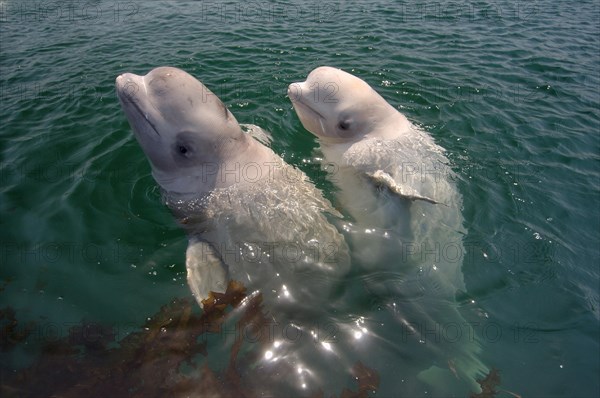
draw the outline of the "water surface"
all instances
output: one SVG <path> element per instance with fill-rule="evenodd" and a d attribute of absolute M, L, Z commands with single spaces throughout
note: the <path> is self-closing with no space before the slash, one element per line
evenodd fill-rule
<path fill-rule="evenodd" d="M 62 2 L 4 1 L 0 3 L 1 237 L 0 296 L 2 312 L 2 384 L 7 392 L 15 386 L 14 371 L 36 364 L 45 345 L 68 337 L 70 328 L 85 323 L 107 325 L 119 341 L 142 330 L 146 322 L 174 299 L 190 297 L 185 278 L 184 254 L 187 240 L 162 202 L 145 157 L 135 141 L 114 93 L 114 78 L 124 71 L 142 74 L 159 65 L 171 65 L 187 70 L 215 92 L 230 108 L 240 122 L 256 124 L 273 133 L 273 150 L 306 173 L 330 200 L 334 200 L 333 187 L 315 159 L 316 139 L 303 129 L 286 96 L 287 84 L 303 79 L 317 65 L 337 66 L 360 76 L 447 150 L 463 200 L 466 230 L 462 268 L 468 293 L 463 303 L 476 315 L 472 331 L 482 346 L 481 359 L 500 371 L 502 388 L 524 396 L 598 397 L 599 348 L 600 144 L 598 137 L 600 100 L 600 16 L 598 2 L 584 1 L 574 4 L 552 0 L 530 2 L 490 1 L 439 3 L 339 2 L 277 3 L 157 1 L 149 2 Z M 397 396 L 404 392 L 402 371 L 413 363 L 400 358 L 377 370 L 380 377 L 379 396 Z M 355 313 L 377 320 L 379 298 L 357 296 Z M 208 356 L 201 360 L 218 371 L 219 337 L 209 338 Z M 378 335 L 400 338 L 397 330 L 380 329 Z M 19 326 L 10 329 L 10 308 Z M 417 384 L 411 395 L 427 395 Z M 19 339 L 17 332 L 27 330 L 26 337 Z"/>

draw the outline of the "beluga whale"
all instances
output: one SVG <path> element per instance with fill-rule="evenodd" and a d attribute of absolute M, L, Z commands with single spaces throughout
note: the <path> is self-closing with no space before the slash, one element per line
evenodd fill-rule
<path fill-rule="evenodd" d="M 465 251 L 463 241 L 466 231 L 462 214 L 462 197 L 456 184 L 457 178 L 444 151 L 427 132 L 413 124 L 364 80 L 338 68 L 322 66 L 310 72 L 305 81 L 289 84 L 288 95 L 302 125 L 318 139 L 322 159 L 330 173 L 329 178 L 337 189 L 336 199 L 349 220 L 343 224 L 354 257 L 358 259 L 362 267 L 364 288 L 379 307 L 386 307 L 390 311 L 373 315 L 373 321 L 397 323 L 395 331 L 381 327 L 381 341 L 398 341 L 398 330 L 402 338 L 424 348 L 411 354 L 422 356 L 424 351 L 434 364 L 419 373 L 417 378 L 428 385 L 428 394 L 444 396 L 449 393 L 448 386 L 454 382 L 459 394 L 467 393 L 464 388 L 478 389 L 476 379 L 484 375 L 488 368 L 479 360 L 480 347 L 469 324 L 462 316 L 458 302 L 466 290 L 461 267 Z M 460 338 L 443 342 L 443 325 L 459 325 Z M 382 349 L 382 357 L 392 354 Z"/>
<path fill-rule="evenodd" d="M 249 292 L 261 292 L 263 305 L 270 315 L 269 349 L 250 366 L 280 369 L 283 363 L 294 369 L 280 378 L 280 384 L 292 390 L 283 393 L 313 392 L 324 383 L 320 366 L 330 366 L 328 361 L 319 358 L 326 345 L 318 344 L 314 324 L 326 322 L 335 325 L 327 308 L 334 307 L 343 279 L 350 266 L 349 250 L 344 237 L 329 220 L 340 216 L 303 172 L 288 164 L 269 147 L 255 138 L 263 138 L 268 135 L 257 126 L 241 126 L 229 109 L 214 93 L 187 72 L 173 67 L 159 67 L 144 75 L 125 73 L 116 78 L 116 89 L 120 103 L 135 136 L 150 164 L 153 177 L 162 190 L 165 202 L 188 235 L 189 243 L 185 258 L 188 286 L 201 306 L 213 292 L 224 292 L 230 280 L 241 282 Z M 344 382 L 348 372 L 340 372 L 339 376 Z"/>

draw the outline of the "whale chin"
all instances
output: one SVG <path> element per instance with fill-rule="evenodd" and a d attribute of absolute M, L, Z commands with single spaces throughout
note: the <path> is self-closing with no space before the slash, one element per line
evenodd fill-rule
<path fill-rule="evenodd" d="M 294 102 L 293 105 L 296 112 L 304 128 L 313 134 L 318 137 L 327 137 L 328 135 L 325 128 L 322 117 L 315 111 L 311 108 L 304 104 L 300 102 Z"/>

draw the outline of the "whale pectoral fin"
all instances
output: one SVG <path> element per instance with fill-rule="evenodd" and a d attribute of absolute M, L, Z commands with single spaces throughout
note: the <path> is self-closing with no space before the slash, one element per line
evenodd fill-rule
<path fill-rule="evenodd" d="M 419 200 L 434 204 L 445 204 L 424 196 L 420 195 L 413 189 L 412 189 L 398 185 L 392 177 L 387 173 L 381 170 L 376 170 L 378 171 L 365 173 L 369 181 L 379 188 L 384 187 L 388 189 L 393 194 L 399 198 L 412 201 Z"/>
<path fill-rule="evenodd" d="M 228 282 L 226 267 L 218 254 L 210 244 L 206 242 L 194 239 L 190 239 L 186 253 L 186 258 L 187 280 L 191 291 L 198 303 L 202 306 L 202 300 L 207 299 L 210 291 L 224 293 L 226 290 Z"/>
<path fill-rule="evenodd" d="M 458 378 L 456 374 L 449 369 L 443 368 L 433 365 L 431 367 L 420 372 L 417 376 L 419 380 L 427 385 L 431 391 L 430 393 L 435 396 L 437 396 L 443 391 L 437 391 L 440 390 L 446 391 L 451 390 L 455 390 L 461 387 L 464 382 Z M 470 389 L 475 389 L 476 385 L 469 384 Z"/>
<path fill-rule="evenodd" d="M 456 364 L 449 360 L 448 367 L 441 367 L 434 365 L 418 373 L 417 378 L 422 382 L 428 385 L 431 390 L 432 395 L 436 396 L 436 389 L 443 388 L 439 393 L 443 394 L 449 390 L 454 390 L 458 388 L 468 388 L 470 392 L 480 393 L 483 385 L 480 381 L 483 380 L 485 375 L 489 372 L 486 366 L 482 364 L 479 360 L 475 359 L 470 367 L 468 363 Z"/>

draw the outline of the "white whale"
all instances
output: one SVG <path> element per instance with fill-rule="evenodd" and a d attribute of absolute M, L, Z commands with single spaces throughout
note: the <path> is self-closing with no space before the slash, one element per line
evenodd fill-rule
<path fill-rule="evenodd" d="M 297 391 L 314 392 L 319 385 L 327 385 L 319 366 L 329 367 L 333 366 L 319 357 L 325 349 L 311 336 L 310 325 L 327 319 L 326 308 L 336 302 L 332 297 L 350 266 L 349 251 L 343 235 L 329 222 L 328 217 L 335 217 L 336 211 L 301 171 L 287 164 L 269 148 L 243 131 L 233 115 L 217 96 L 191 75 L 177 68 L 159 67 L 142 76 L 126 73 L 116 78 L 116 88 L 120 102 L 135 135 L 150 163 L 153 177 L 163 190 L 166 203 L 189 235 L 186 263 L 188 284 L 198 302 L 202 303 L 210 291 L 223 292 L 230 279 L 242 282 L 249 292 L 260 291 L 266 309 L 274 318 L 273 328 L 265 332 L 274 334 L 271 347 L 256 366 L 277 367 L 283 362 L 294 367 L 294 372 L 280 379 L 280 383 L 290 385 L 300 384 Z M 281 338 L 281 328 L 289 336 L 303 336 L 303 341 Z M 300 366 L 312 370 L 311 374 L 295 371 Z M 344 369 L 338 375 L 344 382 L 348 372 Z M 258 126 L 251 129 L 262 133 Z"/>
<path fill-rule="evenodd" d="M 466 232 L 461 211 L 462 199 L 443 149 L 425 132 L 412 124 L 363 80 L 337 68 L 322 66 L 312 71 L 305 81 L 289 84 L 288 95 L 303 126 L 317 137 L 329 170 L 334 170 L 330 177 L 339 190 L 337 198 L 354 221 L 343 226 L 352 234 L 352 252 L 369 272 L 365 278 L 367 290 L 375 295 L 387 296 L 397 319 L 403 325 L 413 325 L 411 332 L 416 337 L 425 337 L 426 332 L 452 323 L 465 324 L 455 301 L 455 295 L 465 289 L 461 267 L 464 248 L 462 240 Z M 461 344 L 431 347 L 437 356 L 455 365 L 447 366 L 443 363 L 421 374 L 432 382 L 441 374 L 440 369 L 450 368 L 451 372 L 471 387 L 476 389 L 475 378 L 483 375 L 487 368 L 478 360 L 479 344 L 466 337 Z M 407 299 L 421 310 L 397 310 L 395 300 L 398 296 Z M 389 283 L 390 275 L 398 278 L 398 283 Z M 419 311 L 427 318 L 419 320 Z"/>

